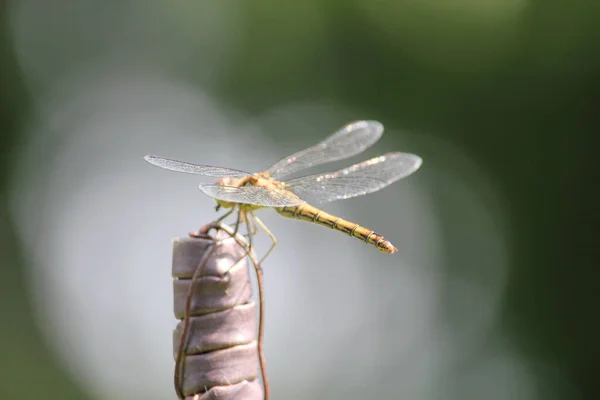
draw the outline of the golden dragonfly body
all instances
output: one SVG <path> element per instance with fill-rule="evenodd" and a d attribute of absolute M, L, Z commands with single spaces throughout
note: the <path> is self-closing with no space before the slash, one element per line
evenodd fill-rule
<path fill-rule="evenodd" d="M 273 244 L 264 257 L 271 252 L 276 243 L 275 238 L 265 225 L 254 214 L 254 210 L 266 207 L 273 208 L 282 216 L 315 223 L 340 231 L 374 246 L 382 252 L 395 253 L 398 249 L 381 235 L 360 225 L 324 212 L 309 203 L 324 203 L 359 196 L 379 190 L 415 172 L 421 165 L 422 159 L 414 154 L 395 152 L 376 157 L 334 172 L 311 175 L 287 181 L 280 180 L 285 176 L 318 165 L 351 157 L 363 151 L 377 141 L 383 133 L 383 127 L 378 121 L 358 121 L 347 125 L 320 143 L 280 160 L 267 170 L 255 174 L 233 169 L 204 165 L 198 165 L 149 155 L 144 158 L 152 164 L 168 170 L 214 177 L 218 178 L 214 184 L 200 184 L 200 190 L 217 201 L 217 208 L 230 209 L 225 215 L 218 219 L 219 222 L 238 209 L 236 231 L 241 221 L 247 222 L 249 239 L 256 228 L 255 222 L 272 238 Z"/>
<path fill-rule="evenodd" d="M 376 246 L 380 250 L 389 253 L 393 253 L 397 251 L 396 247 L 382 236 L 374 231 L 354 223 L 327 213 L 314 206 L 307 203 L 303 203 L 295 206 L 274 207 L 275 211 L 285 217 L 306 221 L 329 227 Z M 238 187 L 249 185 L 262 187 L 272 192 L 276 192 L 290 198 L 297 197 L 294 193 L 285 189 L 285 183 L 274 180 L 270 178 L 266 171 L 256 174 L 258 176 L 248 176 L 241 179 L 229 178 L 220 178 L 216 184 L 233 187 Z M 264 207 L 256 204 L 239 204 L 243 215 L 247 214 L 250 211 Z M 232 202 L 217 200 L 218 205 L 224 208 L 234 208 L 237 204 Z"/>

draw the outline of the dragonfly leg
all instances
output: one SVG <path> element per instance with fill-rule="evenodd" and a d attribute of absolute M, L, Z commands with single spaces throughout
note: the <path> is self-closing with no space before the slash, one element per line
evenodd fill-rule
<path fill-rule="evenodd" d="M 242 212 L 241 208 L 238 212 L 238 214 L 235 226 L 234 231 L 232 236 L 236 236 L 241 222 L 242 216 Z M 233 212 L 234 209 L 233 208 L 231 212 Z"/>
<path fill-rule="evenodd" d="M 234 208 L 233 208 L 227 212 L 216 220 L 213 224 L 217 225 L 219 224 L 230 215 L 234 212 Z"/>
<path fill-rule="evenodd" d="M 254 222 L 250 219 L 248 214 L 246 214 L 246 218 L 249 220 L 252 231 L 248 231 L 248 236 L 252 235 L 253 236 L 257 234 L 258 232 L 258 228 Z M 252 215 L 253 217 L 253 213 L 249 213 Z"/>
<path fill-rule="evenodd" d="M 234 209 L 232 208 L 231 210 L 227 212 L 216 220 L 206 225 L 201 228 L 200 229 L 198 233 L 200 234 L 207 235 L 211 228 L 212 229 L 220 229 L 221 225 L 221 222 L 226 218 L 233 213 Z"/>
<path fill-rule="evenodd" d="M 253 225 L 250 219 L 246 213 L 245 218 L 245 220 L 247 228 L 248 234 L 248 246 L 249 252 L 253 250 L 253 242 L 252 240 L 253 236 L 252 231 L 253 233 Z"/>
<path fill-rule="evenodd" d="M 267 227 L 259 218 L 255 216 L 253 212 L 250 212 L 250 214 L 256 223 L 258 225 L 264 230 L 272 241 L 272 245 L 259 261 L 259 264 L 263 264 L 262 263 L 273 250 L 277 244 L 277 239 Z"/>
<path fill-rule="evenodd" d="M 249 236 L 248 242 L 243 241 L 238 234 L 240 226 L 243 221 L 247 222 L 247 211 L 240 207 L 239 208 L 238 215 L 236 221 L 235 227 L 233 229 L 227 226 L 223 225 L 216 222 L 212 224 L 216 229 L 220 229 L 226 232 L 230 237 L 234 238 L 239 245 L 246 250 L 245 254 L 240 258 L 240 260 L 250 254 L 252 247 L 251 237 Z M 229 215 L 235 210 L 233 209 L 227 213 Z"/>

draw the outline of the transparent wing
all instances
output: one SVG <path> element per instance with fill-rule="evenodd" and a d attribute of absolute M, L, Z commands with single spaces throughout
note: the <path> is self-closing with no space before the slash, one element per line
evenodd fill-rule
<path fill-rule="evenodd" d="M 422 163 L 422 159 L 418 156 L 413 154 L 396 152 L 387 154 L 367 160 L 344 169 L 329 173 L 312 175 L 292 180 L 286 183 L 286 188 L 296 194 L 302 199 L 310 203 L 325 203 L 358 196 L 379 190 L 398 180 L 410 175 L 418 169 Z"/>
<path fill-rule="evenodd" d="M 306 202 L 301 200 L 291 193 L 287 194 L 282 191 L 270 190 L 262 187 L 254 186 L 246 186 L 240 187 L 226 186 L 214 184 L 202 184 L 198 186 L 202 192 L 211 197 L 216 199 L 234 203 L 238 203 L 249 204 L 267 207 L 275 207 L 296 206 Z"/>
<path fill-rule="evenodd" d="M 151 164 L 168 170 L 192 174 L 214 177 L 241 177 L 251 175 L 253 174 L 238 170 L 213 166 L 203 165 L 198 165 L 190 163 L 174 160 L 152 155 L 148 155 L 143 158 Z"/>
<path fill-rule="evenodd" d="M 318 165 L 351 157 L 362 152 L 375 143 L 381 136 L 383 132 L 383 125 L 376 121 L 358 121 L 349 124 L 342 128 L 322 142 L 314 146 L 298 152 L 279 161 L 267 170 L 273 178 L 278 179 L 298 171 Z"/>

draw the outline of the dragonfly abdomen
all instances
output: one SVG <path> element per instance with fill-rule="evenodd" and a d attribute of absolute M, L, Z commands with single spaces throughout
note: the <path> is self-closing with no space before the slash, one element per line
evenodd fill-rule
<path fill-rule="evenodd" d="M 375 246 L 381 251 L 388 253 L 394 253 L 398 250 L 394 245 L 382 236 L 374 231 L 357 224 L 329 214 L 315 207 L 308 204 L 301 204 L 303 205 L 276 208 L 277 212 L 285 217 L 292 218 L 314 223 L 325 226 L 335 230 L 340 231 L 365 242 Z"/>

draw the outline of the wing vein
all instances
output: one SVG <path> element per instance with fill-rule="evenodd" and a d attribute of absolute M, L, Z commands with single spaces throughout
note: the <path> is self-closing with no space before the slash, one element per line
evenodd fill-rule
<path fill-rule="evenodd" d="M 310 203 L 325 203 L 354 197 L 377 191 L 415 172 L 420 166 L 422 162 L 421 158 L 413 154 L 405 153 L 389 153 L 337 171 L 323 174 L 316 174 L 292 180 L 286 183 L 286 188 L 297 195 L 302 199 Z"/>
<path fill-rule="evenodd" d="M 242 177 L 254 174 L 239 170 L 207 165 L 199 165 L 181 161 L 169 159 L 152 155 L 148 155 L 143 158 L 151 164 L 167 170 L 185 173 L 194 174 L 212 177 Z"/>
<path fill-rule="evenodd" d="M 381 136 L 383 132 L 383 125 L 376 121 L 357 121 L 347 125 L 317 145 L 308 148 L 293 154 L 280 160 L 267 170 L 273 178 L 278 179 L 298 171 L 326 163 L 344 159 L 351 157 L 362 152 L 375 143 Z"/>
<path fill-rule="evenodd" d="M 269 189 L 258 186 L 245 186 L 239 187 L 216 184 L 202 184 L 198 186 L 202 192 L 211 197 L 225 202 L 246 204 L 255 205 L 263 207 L 281 207 L 301 205 L 305 202 L 292 193 L 283 190 Z"/>

